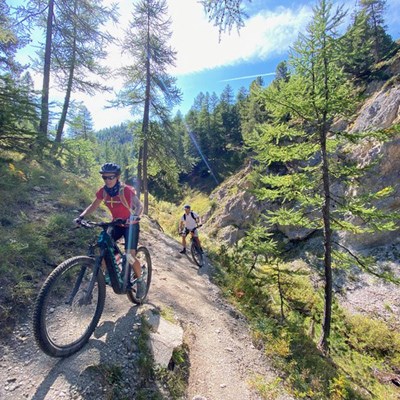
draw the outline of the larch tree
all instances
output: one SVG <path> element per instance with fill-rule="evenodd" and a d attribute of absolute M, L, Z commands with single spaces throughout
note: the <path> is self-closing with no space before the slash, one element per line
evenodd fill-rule
<path fill-rule="evenodd" d="M 367 140 L 373 133 L 351 135 L 333 128 L 333 124 L 338 118 L 348 117 L 356 107 L 354 93 L 340 65 L 340 58 L 347 56 L 338 37 L 337 31 L 346 13 L 340 8 L 332 12 L 332 2 L 321 0 L 314 9 L 313 21 L 308 25 L 306 34 L 300 35 L 292 50 L 289 62 L 291 75 L 288 81 L 260 90 L 259 97 L 271 114 L 272 120 L 256 127 L 257 132 L 250 142 L 260 164 L 258 196 L 261 200 L 272 200 L 277 206 L 277 210 L 266 212 L 269 224 L 323 231 L 324 309 L 322 321 L 322 331 L 318 346 L 325 353 L 329 351 L 332 313 L 332 269 L 335 263 L 343 267 L 345 247 L 335 239 L 338 232 L 364 233 L 384 229 L 393 229 L 391 217 L 377 210 L 373 205 L 374 200 L 389 193 L 391 189 L 383 188 L 377 193 L 370 193 L 366 196 L 357 195 L 354 189 L 364 171 L 350 156 L 350 146 L 359 139 Z M 275 163 L 284 164 L 285 170 L 275 171 L 269 167 Z"/>
<path fill-rule="evenodd" d="M 54 143 L 60 143 L 66 120 L 72 92 L 77 91 L 93 94 L 98 90 L 106 90 L 106 86 L 89 78 L 90 75 L 107 77 L 109 70 L 101 66 L 100 61 L 105 58 L 107 54 L 105 48 L 113 39 L 111 35 L 104 30 L 104 26 L 111 18 L 115 23 L 116 7 L 115 3 L 106 8 L 100 2 L 92 0 L 74 1 L 60 0 L 29 0 L 26 5 L 18 8 L 18 14 L 29 30 L 39 27 L 44 30 L 46 39 L 43 48 L 39 49 L 35 67 L 43 71 L 43 80 L 41 102 L 41 115 L 39 129 L 41 147 L 48 139 L 48 130 L 50 114 L 49 107 L 49 95 L 51 74 L 53 73 L 58 87 L 65 92 L 64 101 Z"/>
<path fill-rule="evenodd" d="M 138 168 L 138 190 L 143 190 L 144 198 L 144 213 L 148 214 L 148 159 L 151 155 L 149 153 L 149 139 L 151 122 L 157 122 L 167 127 L 171 109 L 181 101 L 181 92 L 175 85 L 176 79 L 168 74 L 168 68 L 174 65 L 176 53 L 168 44 L 171 34 L 170 28 L 171 22 L 167 14 L 168 10 L 166 0 L 141 0 L 135 3 L 130 23 L 123 42 L 123 51 L 131 57 L 133 63 L 122 68 L 121 73 L 125 83 L 124 89 L 119 93 L 117 103 L 131 107 L 132 112 L 135 116 L 142 112 L 142 134 L 139 151 Z M 161 134 L 157 131 L 155 135 Z"/>
<path fill-rule="evenodd" d="M 49 108 L 50 74 L 51 76 L 51 53 L 53 34 L 55 0 L 29 0 L 26 5 L 18 6 L 17 11 L 20 20 L 20 24 L 25 26 L 25 29 L 29 32 L 38 26 L 44 29 L 45 35 L 45 41 L 41 59 L 43 60 L 40 64 L 42 68 L 43 77 L 41 94 L 40 119 L 38 131 L 38 139 L 35 148 L 35 152 L 41 154 L 48 141 L 48 128 L 50 115 Z"/>
<path fill-rule="evenodd" d="M 54 34 L 51 53 L 52 61 L 51 69 L 54 73 L 58 87 L 65 92 L 61 115 L 56 130 L 55 145 L 60 144 L 66 121 L 72 93 L 77 91 L 93 95 L 97 92 L 111 89 L 99 81 L 88 77 L 101 76 L 103 80 L 111 75 L 109 68 L 102 66 L 101 62 L 107 55 L 106 47 L 113 41 L 113 36 L 106 31 L 105 26 L 109 21 L 116 22 L 116 5 L 112 4 L 108 7 L 104 7 L 101 2 L 90 0 L 75 0 L 71 1 L 60 1 L 57 8 L 57 18 L 54 27 Z"/>
<path fill-rule="evenodd" d="M 234 26 L 238 30 L 244 26 L 244 21 L 247 16 L 242 6 L 245 0 L 201 0 L 200 2 L 209 18 L 209 21 L 214 23 L 214 26 L 218 26 L 220 35 L 227 32 L 230 33 L 230 32 Z M 251 3 L 251 0 L 247 1 Z"/>

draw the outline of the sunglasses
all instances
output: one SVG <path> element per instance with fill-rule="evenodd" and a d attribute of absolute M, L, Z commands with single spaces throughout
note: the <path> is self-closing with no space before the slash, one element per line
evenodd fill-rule
<path fill-rule="evenodd" d="M 105 180 L 112 180 L 116 178 L 117 177 L 116 175 L 108 176 L 102 175 L 102 179 Z"/>

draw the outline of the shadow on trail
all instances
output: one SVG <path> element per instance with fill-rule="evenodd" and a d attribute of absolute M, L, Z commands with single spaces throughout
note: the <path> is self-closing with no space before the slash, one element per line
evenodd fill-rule
<path fill-rule="evenodd" d="M 77 353 L 67 358 L 58 360 L 37 388 L 31 400 L 41 400 L 47 398 L 75 398 L 80 395 L 83 399 L 91 400 L 129 398 L 135 398 L 138 392 L 145 393 L 157 394 L 157 388 L 148 386 L 147 380 L 142 378 L 139 373 L 139 356 L 137 343 L 140 332 L 140 317 L 137 313 L 138 307 L 132 306 L 126 314 L 114 321 L 109 319 L 108 315 L 104 317 L 87 344 Z M 57 379 L 68 382 L 59 386 L 67 389 L 57 389 Z M 109 296 L 107 300 L 112 301 L 113 297 Z"/>

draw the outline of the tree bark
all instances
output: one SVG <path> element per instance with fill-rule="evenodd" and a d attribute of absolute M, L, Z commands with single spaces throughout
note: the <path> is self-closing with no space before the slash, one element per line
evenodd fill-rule
<path fill-rule="evenodd" d="M 330 186 L 329 167 L 326 146 L 326 133 L 323 128 L 321 135 L 322 164 L 323 176 L 323 182 L 324 202 L 322 210 L 324 230 L 324 261 L 325 283 L 324 305 L 323 328 L 320 340 L 318 346 L 325 354 L 329 352 L 329 340 L 331 327 L 332 307 L 332 233 L 330 219 Z"/>
<path fill-rule="evenodd" d="M 143 148 L 144 147 L 140 146 L 138 154 L 137 176 L 136 191 L 137 189 L 137 195 L 140 199 L 140 195 L 142 191 L 142 180 L 143 182 L 142 175 L 142 166 L 143 152 Z"/>
<path fill-rule="evenodd" d="M 329 352 L 329 340 L 331 327 L 332 309 L 332 234 L 330 212 L 330 204 L 331 200 L 330 189 L 330 182 L 329 163 L 327 149 L 327 137 L 329 129 L 327 119 L 327 111 L 330 98 L 329 86 L 328 82 L 329 70 L 326 37 L 323 37 L 323 47 L 322 51 L 323 55 L 324 83 L 324 94 L 326 107 L 322 114 L 322 122 L 320 126 L 320 141 L 322 157 L 322 172 L 324 200 L 322 211 L 324 231 L 324 260 L 325 282 L 325 299 L 324 306 L 323 327 L 321 336 L 318 347 L 326 354 Z"/>
<path fill-rule="evenodd" d="M 56 135 L 52 150 L 52 153 L 55 154 L 57 147 L 61 142 L 64 128 L 66 120 L 69 107 L 72 90 L 74 75 L 76 59 L 76 37 L 77 33 L 76 31 L 76 27 L 74 24 L 74 31 L 72 51 L 72 55 L 70 63 L 69 73 L 67 86 L 66 93 L 64 100 L 63 107 L 59 123 L 57 129 Z M 77 1 L 75 0 L 74 5 L 74 13 L 76 14 L 77 5 Z"/>
<path fill-rule="evenodd" d="M 149 30 L 150 22 L 150 16 L 148 15 L 147 48 L 146 71 L 146 80 L 145 99 L 143 121 L 142 129 L 143 137 L 143 189 L 144 199 L 143 212 L 146 216 L 148 213 L 149 202 L 148 197 L 148 172 L 147 168 L 148 164 L 148 142 L 149 124 L 150 102 L 150 82 L 151 84 L 150 77 L 150 34 Z"/>
<path fill-rule="evenodd" d="M 44 59 L 43 82 L 41 104 L 41 115 L 39 127 L 39 141 L 42 142 L 41 145 L 42 147 L 47 139 L 49 117 L 49 97 L 50 77 L 51 55 L 52 37 L 52 33 L 54 13 L 54 0 L 49 0 L 48 9 L 46 36 L 45 55 Z"/>

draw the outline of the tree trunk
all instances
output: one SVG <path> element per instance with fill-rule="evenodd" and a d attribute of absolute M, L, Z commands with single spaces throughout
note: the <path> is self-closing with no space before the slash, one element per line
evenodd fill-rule
<path fill-rule="evenodd" d="M 330 203 L 331 199 L 330 190 L 330 184 L 329 163 L 327 151 L 327 137 L 329 130 L 327 119 L 327 111 L 329 108 L 330 95 L 328 82 L 329 76 L 329 58 L 327 52 L 328 44 L 324 35 L 323 40 L 322 56 L 324 83 L 324 94 L 325 108 L 322 114 L 322 118 L 320 126 L 320 142 L 322 158 L 322 173 L 323 185 L 324 203 L 322 208 L 322 212 L 324 231 L 324 263 L 325 279 L 324 312 L 321 337 L 318 346 L 321 351 L 326 355 L 329 351 L 329 340 L 331 327 L 332 309 L 332 233 L 330 215 Z"/>
<path fill-rule="evenodd" d="M 281 320 L 282 322 L 285 320 L 284 307 L 284 297 L 282 285 L 281 281 L 281 277 L 279 264 L 277 264 L 277 279 L 278 287 L 280 302 L 280 306 Z"/>
<path fill-rule="evenodd" d="M 72 51 L 72 55 L 70 63 L 69 74 L 66 92 L 63 107 L 54 142 L 52 150 L 52 153 L 55 154 L 56 150 L 62 139 L 62 136 L 66 120 L 70 102 L 71 95 L 74 76 L 75 65 L 76 59 L 76 28 L 74 25 L 74 33 Z M 76 14 L 77 5 L 77 1 L 75 0 L 74 5 L 74 13 Z"/>
<path fill-rule="evenodd" d="M 144 198 L 143 213 L 147 215 L 148 213 L 149 202 L 148 197 L 148 172 L 147 168 L 148 162 L 148 142 L 149 124 L 150 102 L 150 38 L 150 34 L 149 30 L 150 22 L 150 17 L 148 14 L 147 49 L 146 70 L 146 80 L 145 99 L 143 121 L 142 129 L 143 135 L 143 188 Z"/>
<path fill-rule="evenodd" d="M 49 0 L 48 9 L 47 25 L 46 34 L 45 55 L 44 59 L 43 82 L 41 104 L 41 115 L 39 129 L 39 135 L 40 147 L 43 146 L 47 139 L 48 128 L 49 118 L 49 95 L 50 77 L 51 55 L 52 37 L 52 33 L 54 13 L 54 0 Z"/>
<path fill-rule="evenodd" d="M 326 133 L 321 133 L 321 138 L 323 166 L 322 165 L 323 173 L 323 180 L 324 202 L 322 210 L 324 230 L 324 260 L 325 284 L 323 328 L 318 347 L 326 354 L 329 350 L 329 339 L 331 327 L 332 301 L 332 233 L 330 221 L 330 187 L 329 168 L 326 147 Z"/>
<path fill-rule="evenodd" d="M 142 166 L 143 152 L 143 148 L 144 147 L 140 146 L 138 156 L 137 176 L 137 180 L 136 187 L 137 195 L 140 199 L 140 195 L 142 191 Z"/>

